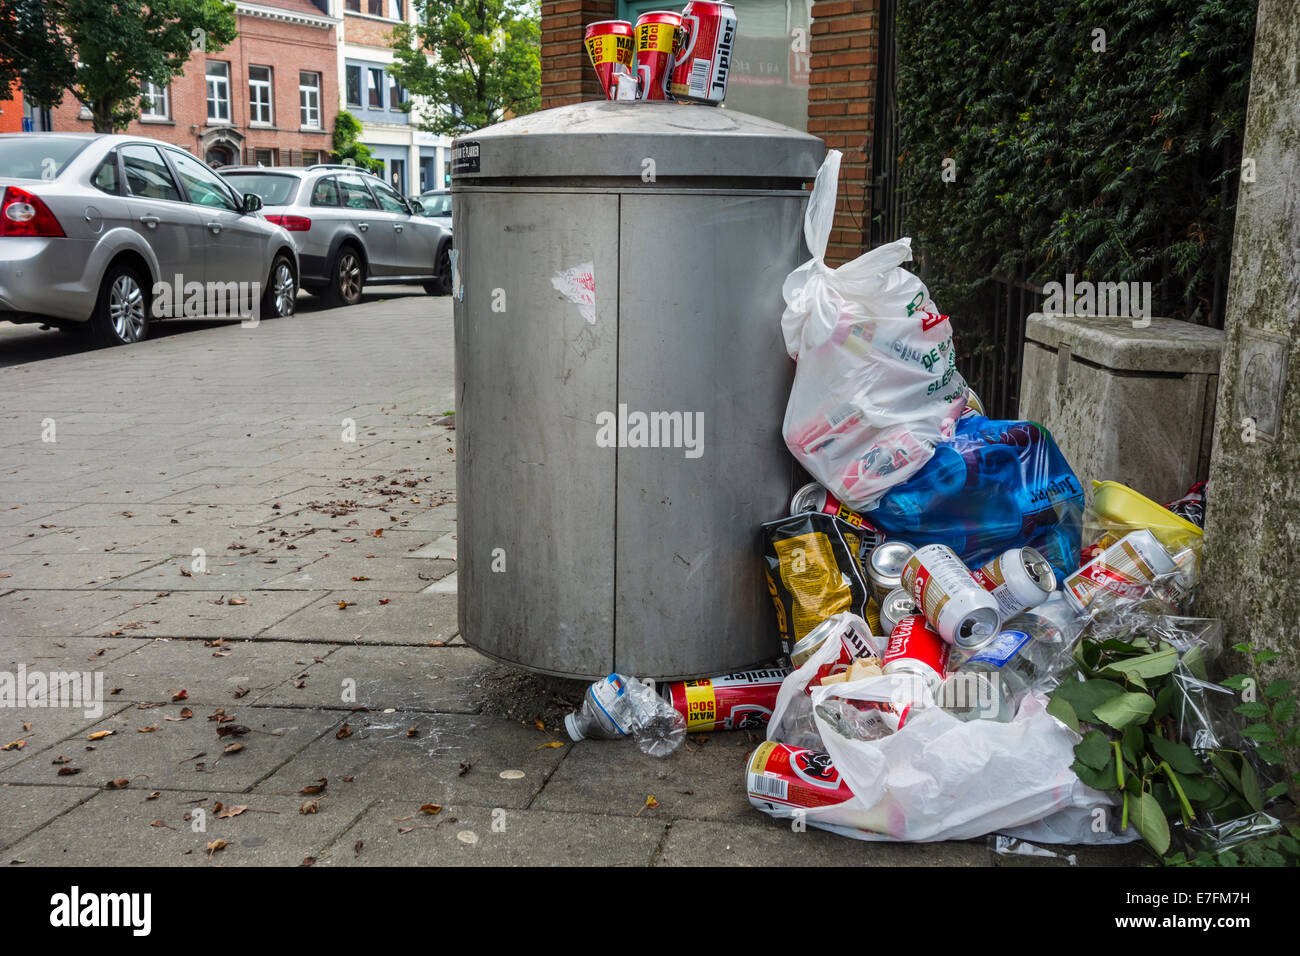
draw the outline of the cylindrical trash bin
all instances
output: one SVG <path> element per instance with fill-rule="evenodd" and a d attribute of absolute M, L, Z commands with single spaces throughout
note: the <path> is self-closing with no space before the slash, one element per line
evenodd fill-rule
<path fill-rule="evenodd" d="M 460 139 L 452 146 L 453 224 L 457 253 L 453 295 L 455 320 L 459 618 L 463 639 L 489 656 L 543 673 L 592 679 L 614 672 L 659 679 L 717 675 L 767 661 L 779 653 L 773 606 L 761 573 L 759 523 L 786 513 L 795 468 L 779 433 L 793 372 L 780 332 L 783 279 L 808 255 L 803 241 L 804 185 L 814 178 L 825 150 L 822 140 L 768 121 L 725 109 L 671 104 L 600 102 L 563 107 L 511 120 Z"/>

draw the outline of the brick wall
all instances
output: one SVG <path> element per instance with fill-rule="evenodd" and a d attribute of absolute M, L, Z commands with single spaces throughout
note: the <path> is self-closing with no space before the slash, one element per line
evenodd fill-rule
<path fill-rule="evenodd" d="M 344 30 L 346 42 L 386 49 L 391 47 L 390 35 L 393 29 L 397 26 L 397 22 L 386 22 L 346 13 L 344 17 Z"/>
<path fill-rule="evenodd" d="M 843 153 L 836 217 L 828 248 L 827 262 L 836 265 L 860 255 L 867 247 L 869 228 L 870 139 L 873 125 L 879 20 L 877 0 L 829 0 L 812 6 L 811 67 L 809 93 L 809 131 Z"/>
<path fill-rule="evenodd" d="M 604 95 L 588 59 L 583 42 L 585 26 L 593 22 L 616 18 L 616 0 L 545 0 L 542 4 L 541 38 L 542 108 L 546 109 L 587 100 L 601 100 Z"/>
<path fill-rule="evenodd" d="M 136 120 L 124 132 L 163 140 L 200 155 L 199 138 L 207 126 L 206 83 L 206 60 L 224 61 L 230 64 L 231 122 L 244 136 L 244 155 L 235 157 L 236 162 L 253 162 L 253 149 L 278 149 L 280 166 L 301 162 L 303 150 L 330 150 L 334 120 L 339 108 L 336 31 L 240 15 L 238 22 L 239 34 L 224 50 L 192 55 L 183 73 L 170 83 L 170 122 Z M 270 128 L 249 126 L 248 71 L 250 64 L 272 68 L 273 124 Z M 300 70 L 321 74 L 320 104 L 321 132 L 300 130 L 299 77 Z M 92 131 L 92 121 L 80 118 L 81 105 L 69 93 L 51 115 L 55 131 Z"/>

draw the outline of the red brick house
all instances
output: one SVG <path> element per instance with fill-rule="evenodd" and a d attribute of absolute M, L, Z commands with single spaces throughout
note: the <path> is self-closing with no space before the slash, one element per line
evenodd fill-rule
<path fill-rule="evenodd" d="M 142 117 L 128 126 L 127 131 L 177 144 L 215 166 L 260 162 L 267 166 L 307 164 L 327 160 L 339 101 L 337 61 L 339 20 L 328 15 L 328 0 L 260 0 L 248 2 L 236 2 L 238 36 L 224 49 L 211 52 L 195 51 L 185 69 L 168 87 L 146 89 L 142 98 Z M 69 94 L 53 112 L 54 131 L 91 130 L 90 114 Z"/>
<path fill-rule="evenodd" d="M 891 0 L 731 0 L 739 17 L 738 34 L 726 107 L 763 116 L 812 133 L 843 152 L 838 212 L 826 258 L 836 264 L 859 255 L 869 245 L 872 136 L 876 106 L 876 73 L 880 35 L 880 9 Z M 602 97 L 582 44 L 584 25 L 602 19 L 634 20 L 649 9 L 680 10 L 686 1 L 665 3 L 652 0 L 543 0 L 541 28 L 542 88 L 543 109 Z"/>

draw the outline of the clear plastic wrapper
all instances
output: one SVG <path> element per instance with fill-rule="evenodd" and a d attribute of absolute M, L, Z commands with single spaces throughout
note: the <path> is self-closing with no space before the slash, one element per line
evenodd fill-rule
<path fill-rule="evenodd" d="M 900 266 L 912 257 L 908 238 L 882 245 L 835 270 L 823 261 L 834 219 L 840 152 L 829 150 L 809 199 L 804 231 L 812 258 L 789 274 L 782 289 L 787 306 L 780 321 L 787 351 L 798 363 L 783 425 L 783 436 L 792 454 L 818 481 L 849 507 L 859 510 L 873 507 L 885 491 L 916 473 L 932 457 L 934 444 L 950 435 L 965 406 L 966 384 L 957 371 L 949 318 L 939 313 L 921 280 Z"/>
<path fill-rule="evenodd" d="M 1050 562 L 1059 581 L 1078 568 L 1084 498 L 1080 483 L 1047 429 L 1037 423 L 999 420 L 973 415 L 960 419 L 952 438 L 936 447 L 933 457 L 913 477 L 888 491 L 866 517 L 890 536 L 899 537 L 915 545 L 942 544 L 952 548 L 969 567 L 978 567 L 1010 548 L 1031 546 Z"/>
<path fill-rule="evenodd" d="M 1278 832 L 1282 829 L 1281 821 L 1265 812 L 1257 812 L 1218 823 L 1196 824 L 1186 830 L 1187 841 L 1194 849 L 1217 852 L 1238 847 L 1255 839 Z"/>

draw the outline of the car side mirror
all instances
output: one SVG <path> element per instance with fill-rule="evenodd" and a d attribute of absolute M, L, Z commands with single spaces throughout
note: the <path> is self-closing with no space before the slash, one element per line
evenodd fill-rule
<path fill-rule="evenodd" d="M 245 214 L 255 212 L 263 208 L 263 202 L 259 195 L 252 193 L 243 194 L 243 206 Z"/>
<path fill-rule="evenodd" d="M 412 214 L 422 216 L 426 215 L 425 209 L 422 203 L 417 200 L 409 200 L 408 205 Z"/>

